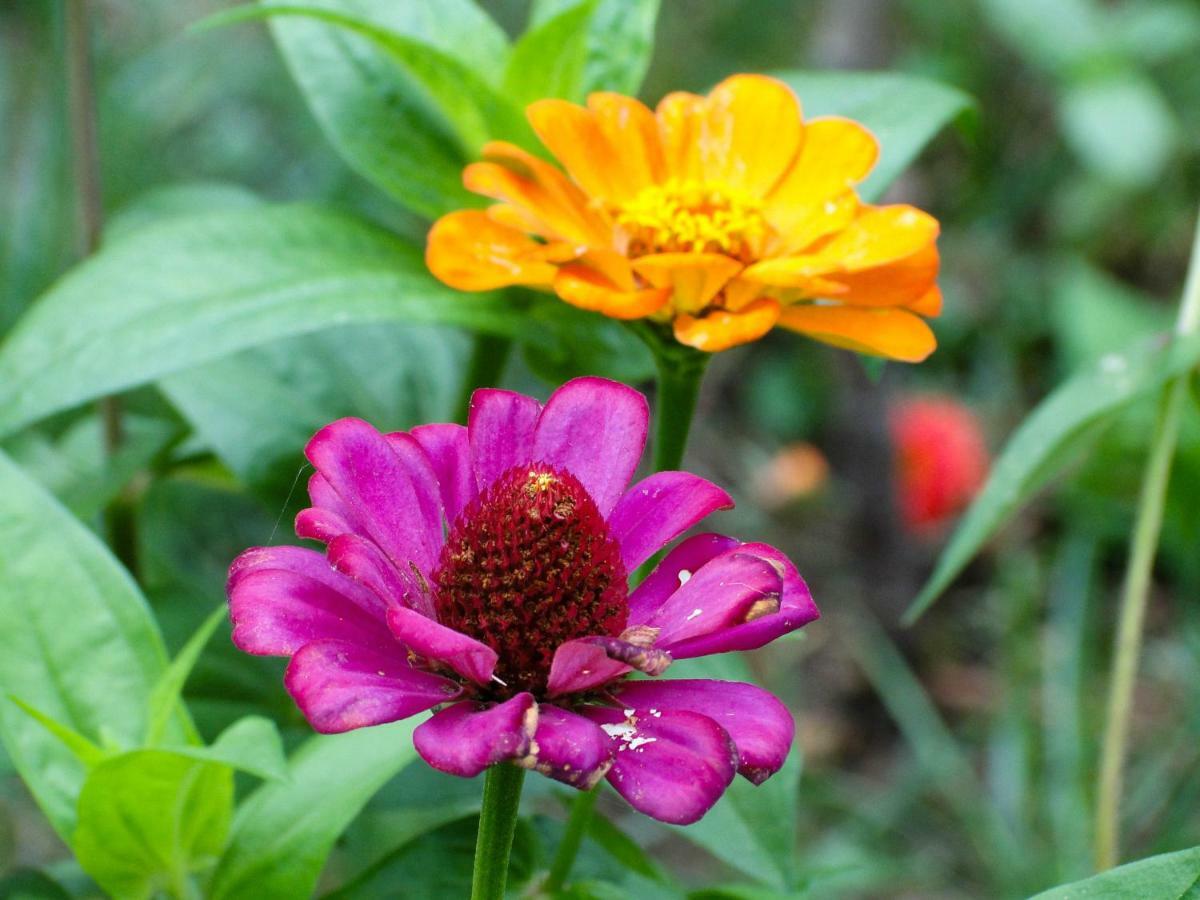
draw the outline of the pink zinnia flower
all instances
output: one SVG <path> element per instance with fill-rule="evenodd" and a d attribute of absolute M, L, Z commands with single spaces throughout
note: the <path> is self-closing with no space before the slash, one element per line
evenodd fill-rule
<path fill-rule="evenodd" d="M 316 731 L 337 732 L 388 722 L 442 707 L 413 733 L 420 755 L 436 769 L 471 778 L 495 763 L 511 761 L 583 790 L 605 777 L 637 810 L 665 822 L 693 823 L 714 804 L 738 771 L 757 784 L 781 768 L 794 737 L 794 720 L 780 701 L 756 685 L 709 680 L 625 680 L 633 670 L 659 676 L 674 660 L 758 647 L 817 618 L 818 612 L 795 567 L 776 549 L 708 533 L 682 541 L 633 592 L 627 577 L 659 549 L 713 511 L 733 505 L 726 492 L 684 471 L 657 473 L 626 489 L 644 449 L 648 419 L 646 399 L 634 389 L 596 378 L 581 378 L 558 389 L 544 407 L 532 398 L 498 389 L 475 392 L 468 425 L 432 424 L 385 436 L 357 418 L 336 421 L 315 434 L 305 450 L 316 471 L 308 484 L 313 506 L 297 515 L 297 535 L 326 543 L 326 553 L 286 546 L 250 549 L 232 564 L 228 586 L 235 644 L 249 653 L 290 656 L 285 685 Z"/>

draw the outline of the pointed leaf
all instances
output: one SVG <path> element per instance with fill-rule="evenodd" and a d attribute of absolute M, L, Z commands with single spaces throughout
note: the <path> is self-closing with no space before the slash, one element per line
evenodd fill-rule
<path fill-rule="evenodd" d="M 147 731 L 144 742 L 146 746 L 152 747 L 159 743 L 170 721 L 173 712 L 179 703 L 184 685 L 205 646 L 220 625 L 228 616 L 227 606 L 222 604 L 213 610 L 180 651 L 160 677 L 152 690 L 149 702 Z M 196 735 L 195 742 L 200 743 Z"/>
<path fill-rule="evenodd" d="M 280 781 L 288 779 L 288 767 L 278 729 L 273 721 L 262 716 L 250 715 L 239 720 L 224 730 L 210 746 L 183 745 L 162 747 L 162 749 L 193 759 L 220 763 L 270 781 Z"/>
<path fill-rule="evenodd" d="M 1166 900 L 1190 900 L 1200 895 L 1200 846 L 1189 849 L 1155 856 L 1124 865 L 1084 880 L 1054 888 L 1036 895 L 1032 900 L 1122 900 L 1126 898 L 1162 898 Z"/>
<path fill-rule="evenodd" d="M 583 73 L 579 92 L 582 97 L 594 91 L 612 91 L 629 95 L 638 93 L 650 63 L 654 45 L 655 28 L 661 0 L 596 0 L 594 13 L 587 24 Z M 535 0 L 531 15 L 531 28 L 535 28 L 587 0 Z"/>

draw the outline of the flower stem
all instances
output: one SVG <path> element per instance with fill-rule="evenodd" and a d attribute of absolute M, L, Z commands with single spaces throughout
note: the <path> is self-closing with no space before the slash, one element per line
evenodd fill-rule
<path fill-rule="evenodd" d="M 548 874 L 542 885 L 543 893 L 552 896 L 562 889 L 570 872 L 588 826 L 599 794 L 599 787 L 584 791 L 574 798 L 564 834 L 560 842 Z"/>
<path fill-rule="evenodd" d="M 471 898 L 475 900 L 501 900 L 504 896 L 512 844 L 515 831 L 525 770 L 515 765 L 502 762 L 488 769 L 485 778 L 475 857 Z"/>
<path fill-rule="evenodd" d="M 668 345 L 659 340 L 657 346 L 652 345 L 657 369 L 654 443 L 653 448 L 653 467 L 655 472 L 678 469 L 682 462 L 701 381 L 710 355 L 678 344 Z"/>
<path fill-rule="evenodd" d="M 1095 826 L 1095 862 L 1099 871 L 1114 867 L 1119 859 L 1119 812 L 1133 698 L 1142 641 L 1143 624 L 1154 559 L 1161 530 L 1167 490 L 1190 373 L 1185 373 L 1165 386 L 1141 488 L 1122 597 L 1112 667 L 1098 787 Z M 1200 324 L 1200 226 L 1199 222 L 1175 330 L 1178 337 L 1194 334 Z"/>
<path fill-rule="evenodd" d="M 476 335 L 467 368 L 462 382 L 455 412 L 455 420 L 465 424 L 468 418 L 471 395 L 478 388 L 496 385 L 502 376 L 511 352 L 513 342 L 510 338 L 481 333 Z"/>

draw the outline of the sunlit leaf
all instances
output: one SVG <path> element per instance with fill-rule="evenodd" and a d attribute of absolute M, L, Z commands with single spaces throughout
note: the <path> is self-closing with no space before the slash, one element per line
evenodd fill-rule
<path fill-rule="evenodd" d="M 1160 898 L 1174 900 L 1190 900 L 1200 894 L 1200 846 L 1191 849 L 1155 856 L 1125 865 L 1084 880 L 1054 888 L 1036 895 L 1032 900 L 1122 900 L 1126 898 Z"/>
<path fill-rule="evenodd" d="M 654 44 L 655 27 L 661 0 L 594 0 L 594 10 L 586 30 L 585 57 L 579 93 L 584 96 L 593 91 L 613 91 L 629 95 L 637 94 L 650 63 Z M 582 5 L 587 0 L 535 0 L 531 14 L 531 27 L 536 27 L 572 8 Z"/>

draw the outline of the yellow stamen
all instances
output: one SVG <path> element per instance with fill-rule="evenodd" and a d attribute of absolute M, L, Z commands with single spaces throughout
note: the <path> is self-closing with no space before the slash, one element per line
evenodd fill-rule
<path fill-rule="evenodd" d="M 752 253 L 767 231 L 761 201 L 745 192 L 717 183 L 672 179 L 663 184 L 646 187 L 632 200 L 617 211 L 616 221 L 629 237 L 629 254 L 633 256 L 665 252 L 718 252 L 738 257 Z"/>

